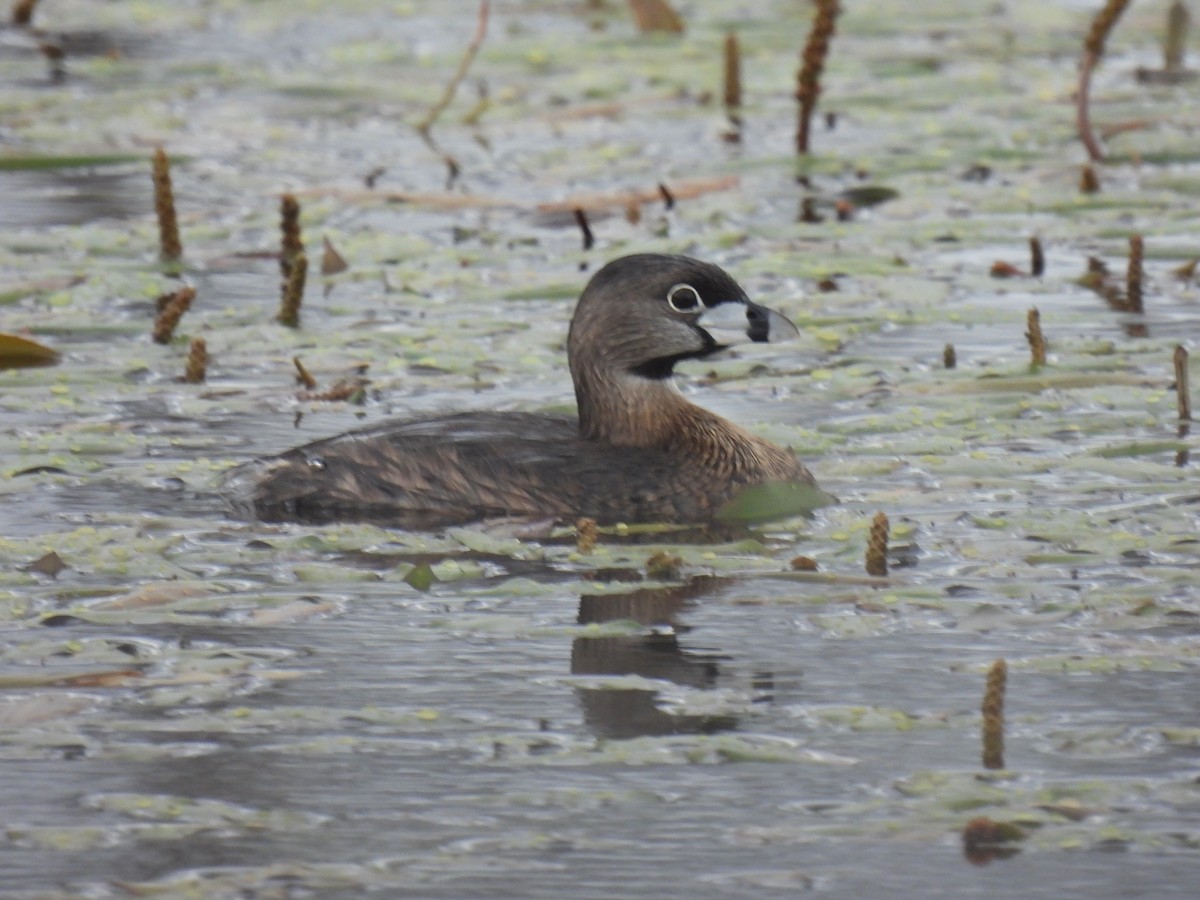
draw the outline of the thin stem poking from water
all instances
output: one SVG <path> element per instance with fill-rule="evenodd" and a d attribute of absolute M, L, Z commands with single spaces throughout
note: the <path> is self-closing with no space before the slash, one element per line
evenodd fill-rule
<path fill-rule="evenodd" d="M 982 763 L 985 768 L 994 770 L 1004 768 L 1004 717 L 1003 712 L 1006 690 L 1007 666 L 1004 659 L 997 659 L 989 670 L 984 698 L 981 706 L 982 718 Z"/>
<path fill-rule="evenodd" d="M 948 343 L 944 345 L 943 356 L 943 366 L 947 369 L 952 369 L 956 368 L 957 362 L 956 350 L 953 344 Z"/>
<path fill-rule="evenodd" d="M 282 195 L 280 207 L 281 215 L 281 249 L 279 258 L 282 282 L 282 291 L 286 292 L 295 259 L 304 253 L 305 249 L 302 238 L 300 220 L 300 206 L 295 196 L 288 193 Z"/>
<path fill-rule="evenodd" d="M 433 126 L 454 100 L 460 86 L 467 77 L 467 73 L 479 52 L 479 48 L 484 46 L 484 39 L 487 35 L 487 17 L 491 10 L 491 4 L 486 0 L 479 0 L 479 17 L 475 23 L 475 36 L 471 38 L 463 57 L 458 64 L 458 68 L 438 99 L 416 126 L 416 131 L 434 151 L 440 152 L 433 143 L 432 132 Z"/>
<path fill-rule="evenodd" d="M 1187 349 L 1181 345 L 1176 345 L 1173 355 L 1173 359 L 1179 420 L 1187 422 L 1192 420 L 1189 379 L 1189 355 Z"/>
<path fill-rule="evenodd" d="M 302 362 L 299 356 L 293 357 L 293 364 L 297 371 L 297 379 L 305 389 L 311 391 L 317 388 L 317 381 L 306 368 Z"/>
<path fill-rule="evenodd" d="M 1143 299 L 1143 275 L 1144 241 L 1141 234 L 1130 235 L 1129 242 L 1129 254 L 1127 272 L 1126 302 L 1129 310 L 1136 313 L 1144 312 Z"/>
<path fill-rule="evenodd" d="M 1029 240 L 1031 259 L 1031 265 L 1030 272 L 1032 276 L 1039 277 L 1044 274 L 1045 264 L 1045 260 L 1043 248 L 1040 239 L 1036 236 L 1032 236 Z"/>
<path fill-rule="evenodd" d="M 208 359 L 206 341 L 202 338 L 194 338 L 190 343 L 185 369 L 184 382 L 193 384 L 202 383 L 206 380 L 206 370 Z"/>
<path fill-rule="evenodd" d="M 1046 365 L 1046 346 L 1040 323 L 1040 314 L 1037 308 L 1031 308 L 1027 315 L 1027 327 L 1026 336 L 1031 349 L 1031 362 L 1034 367 L 1040 367 Z"/>
<path fill-rule="evenodd" d="M 1105 6 L 1095 18 L 1084 42 L 1084 52 L 1080 67 L 1080 74 L 1076 97 L 1076 113 L 1077 131 L 1091 160 L 1097 162 L 1104 160 L 1104 154 L 1090 122 L 1090 102 L 1089 97 L 1091 76 L 1103 53 L 1106 40 L 1113 27 L 1128 5 L 1129 0 L 1107 0 Z"/>
<path fill-rule="evenodd" d="M 153 339 L 156 343 L 165 344 L 170 342 L 175 328 L 185 312 L 189 309 L 196 293 L 194 287 L 186 286 L 177 291 L 160 298 L 160 311 L 155 321 L 152 334 Z"/>
<path fill-rule="evenodd" d="M 287 327 L 298 328 L 300 323 L 300 312 L 305 286 L 307 271 L 307 258 L 302 252 L 292 260 L 292 266 L 284 291 L 278 321 Z"/>
<path fill-rule="evenodd" d="M 808 154 L 811 117 L 821 92 L 820 81 L 840 7 L 837 0 L 815 0 L 817 9 L 802 57 L 802 65 L 798 73 L 796 95 L 799 105 L 798 126 L 796 140 L 797 153 L 802 156 Z"/>
<path fill-rule="evenodd" d="M 581 208 L 576 208 L 573 212 L 574 218 L 582 233 L 582 249 L 585 251 L 592 249 L 594 245 L 594 236 L 589 224 L 586 212 Z"/>
<path fill-rule="evenodd" d="M 1187 35 L 1190 24 L 1190 13 L 1185 3 L 1180 0 L 1175 0 L 1168 12 L 1167 26 L 1164 44 L 1164 70 L 1168 72 L 1180 72 L 1184 70 Z"/>
<path fill-rule="evenodd" d="M 176 215 L 170 171 L 170 161 L 161 145 L 155 150 L 152 161 L 152 176 L 154 188 L 154 200 L 159 229 L 161 259 L 169 261 L 176 261 L 181 257 L 182 251 Z"/>
<path fill-rule="evenodd" d="M 887 554 L 889 533 L 889 521 L 887 515 L 882 512 L 876 512 L 871 524 L 865 559 L 865 568 L 868 575 L 882 577 L 888 574 Z"/>
<path fill-rule="evenodd" d="M 16 0 L 12 7 L 11 16 L 11 24 L 17 27 L 24 27 L 31 24 L 34 10 L 37 4 L 38 0 Z"/>
<path fill-rule="evenodd" d="M 723 54 L 723 95 L 724 109 L 729 127 L 723 137 L 728 143 L 740 143 L 742 123 L 741 115 L 742 97 L 740 48 L 736 34 L 731 31 L 725 34 Z"/>
<path fill-rule="evenodd" d="M 588 517 L 581 517 L 575 522 L 576 532 L 576 551 L 582 555 L 588 555 L 594 552 L 598 538 L 598 526 L 596 520 Z"/>

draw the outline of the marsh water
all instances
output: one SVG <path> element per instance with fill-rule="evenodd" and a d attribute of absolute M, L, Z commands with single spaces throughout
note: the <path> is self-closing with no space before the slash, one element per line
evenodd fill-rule
<path fill-rule="evenodd" d="M 1172 353 L 1200 335 L 1200 287 L 1184 265 L 1200 254 L 1196 84 L 1143 85 L 1134 71 L 1157 65 L 1166 4 L 1137 4 L 1117 26 L 1092 89 L 1107 151 L 1098 194 L 1082 194 L 1072 100 L 1079 49 L 1094 9 L 1080 2 L 846 4 L 827 64 L 812 156 L 793 156 L 795 70 L 812 9 L 792 0 L 681 4 L 684 35 L 639 35 L 624 3 L 495 2 L 477 58 L 426 143 L 414 128 L 448 85 L 478 26 L 474 3 L 60 3 L 39 6 L 36 32 L 0 30 L 0 333 L 24 334 L 60 352 L 58 365 L 0 370 L 0 895 L 19 897 L 682 897 L 789 896 L 1193 897 L 1200 879 L 1200 498 L 1194 429 L 1178 418 Z M 230 465 L 393 416 L 462 409 L 568 409 L 573 399 L 563 353 L 567 319 L 582 284 L 607 258 L 638 251 L 684 252 L 716 261 L 803 331 L 793 344 L 749 348 L 680 373 L 688 397 L 798 452 L 841 503 L 792 520 L 702 532 L 610 528 L 591 552 L 578 550 L 573 526 L 503 522 L 425 532 L 362 525 L 267 524 L 237 519 L 213 486 Z M 295 192 L 312 267 L 299 329 L 279 326 L 278 196 Z M 170 154 L 185 257 L 177 272 L 159 262 L 148 157 L 161 144 Z M 1094 256 L 1120 292 L 1133 233 L 1145 236 L 1145 313 L 1120 310 L 1079 280 Z M 1003 769 L 981 766 L 980 703 L 994 660 L 1008 664 Z M 721 42 L 731 29 L 742 43 L 744 97 L 738 143 L 721 107 Z M 168 345 L 150 340 L 156 298 L 187 283 L 198 293 Z M 867 529 L 879 510 L 891 518 L 889 576 L 864 575 Z M 965 853 L 963 828 L 979 817 L 1019 827 L 1021 839 Z M 190 341 L 202 336 L 211 356 L 204 384 L 180 382 Z M 1035 306 L 1050 345 L 1047 365 L 1031 368 L 1025 329 Z M 319 274 L 323 238 L 349 263 L 344 272 Z M 345 377 L 367 379 L 352 400 L 319 397 Z M 583 250 L 572 208 L 587 209 L 596 245 Z M 1046 272 L 1030 276 L 1029 237 L 1044 243 Z M 295 383 L 295 356 L 319 382 L 313 391 Z M 37 47 L 49 42 L 66 53 L 57 73 Z M 834 203 L 860 200 L 844 221 Z"/>

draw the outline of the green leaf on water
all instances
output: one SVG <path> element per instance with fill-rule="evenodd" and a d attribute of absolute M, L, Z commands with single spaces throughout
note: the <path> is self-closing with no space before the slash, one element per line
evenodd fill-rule
<path fill-rule="evenodd" d="M 42 170 L 107 166 L 147 161 L 143 154 L 93 154 L 91 155 L 65 155 L 61 156 L 49 155 L 0 155 L 0 171 Z M 173 162 L 178 162 L 178 158 L 173 158 Z"/>
<path fill-rule="evenodd" d="M 809 513 L 816 509 L 838 503 L 837 499 L 814 485 L 791 482 L 775 482 L 749 487 L 723 505 L 716 515 L 716 520 L 724 522 L 765 522 Z"/>
<path fill-rule="evenodd" d="M 404 578 L 404 582 L 421 592 L 427 592 L 435 581 L 437 580 L 430 564 L 425 561 L 416 565 Z"/>

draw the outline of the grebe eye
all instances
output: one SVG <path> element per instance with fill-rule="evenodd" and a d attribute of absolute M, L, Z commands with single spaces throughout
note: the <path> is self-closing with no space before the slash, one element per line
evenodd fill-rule
<path fill-rule="evenodd" d="M 706 307 L 698 292 L 692 285 L 681 283 L 670 288 L 667 294 L 668 305 L 675 311 L 681 313 L 691 313 Z"/>

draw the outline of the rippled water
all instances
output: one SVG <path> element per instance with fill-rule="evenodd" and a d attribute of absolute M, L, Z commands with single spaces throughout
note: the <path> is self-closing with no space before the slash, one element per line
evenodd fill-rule
<path fill-rule="evenodd" d="M 1134 9 L 1118 28 L 1096 87 L 1098 118 L 1158 123 L 1114 137 L 1102 195 L 1081 197 L 1068 96 L 1088 12 L 1077 5 L 878 4 L 845 12 L 824 87 L 838 127 L 818 132 L 811 191 L 826 196 L 869 182 L 895 188 L 898 197 L 847 222 L 803 223 L 791 149 L 792 78 L 808 10 L 765 0 L 724 12 L 680 4 L 690 26 L 684 38 L 636 37 L 622 3 L 574 8 L 498 3 L 480 59 L 434 136 L 463 166 L 457 183 L 411 128 L 448 79 L 474 26 L 473 10 L 362 2 L 344 5 L 50 4 L 37 14 L 67 47 L 66 79 L 54 83 L 26 35 L 0 41 L 0 159 L 91 156 L 66 167 L 0 166 L 0 333 L 27 330 L 63 353 L 58 367 L 0 371 L 0 793 L 0 892 L 7 896 L 582 897 L 659 896 L 1191 896 L 1200 873 L 1195 677 L 1200 615 L 1200 506 L 1192 429 L 1176 419 L 1171 353 L 1200 327 L 1199 288 L 1172 271 L 1194 255 L 1196 170 L 1188 91 L 1136 86 L 1131 68 L 1152 63 L 1158 11 Z M 570 527 L 532 537 L 511 522 L 425 534 L 368 527 L 271 525 L 236 520 L 212 485 L 228 465 L 389 416 L 468 408 L 541 409 L 571 404 L 562 346 L 573 296 L 602 260 L 638 249 L 686 252 L 723 262 L 755 296 L 796 319 L 800 340 L 693 367 L 680 380 L 691 398 L 798 451 L 841 505 L 745 532 L 606 534 L 594 554 L 578 554 Z M 180 283 L 158 267 L 147 166 L 131 160 L 161 141 L 171 150 L 194 306 L 167 347 L 149 341 L 154 298 Z M 300 331 L 278 327 L 277 194 L 297 190 L 311 255 L 329 236 L 351 269 L 310 283 Z M 735 174 L 737 187 L 594 218 L 595 250 L 536 207 L 569 195 L 674 186 Z M 1104 257 L 1119 280 L 1132 231 L 1147 235 L 1147 313 L 1119 313 L 1076 282 L 1090 256 Z M 731 24 L 746 50 L 746 138 L 735 147 L 718 138 L 717 48 Z M 980 710 L 987 669 L 997 657 L 1008 662 L 1004 771 L 980 767 Z M 370 384 L 362 406 L 307 398 L 293 382 L 296 355 L 328 386 L 365 365 Z M 978 816 L 1019 825 L 1026 838 L 997 852 L 963 854 L 962 829 Z M 891 517 L 891 575 L 884 581 L 862 575 L 867 524 L 880 509 Z M 1027 237 L 1045 241 L 1047 274 L 999 281 L 987 273 L 998 258 L 1027 268 Z M 202 336 L 213 356 L 204 386 L 178 383 L 189 338 Z M 1050 365 L 1031 371 L 1023 332 L 1034 305 L 1048 334 Z M 658 550 L 678 558 L 664 576 L 649 559 Z M 435 579 L 426 591 L 411 582 L 425 564 Z M 956 346 L 958 368 L 941 368 L 945 344 Z M 986 162 L 989 180 L 963 179 Z"/>

